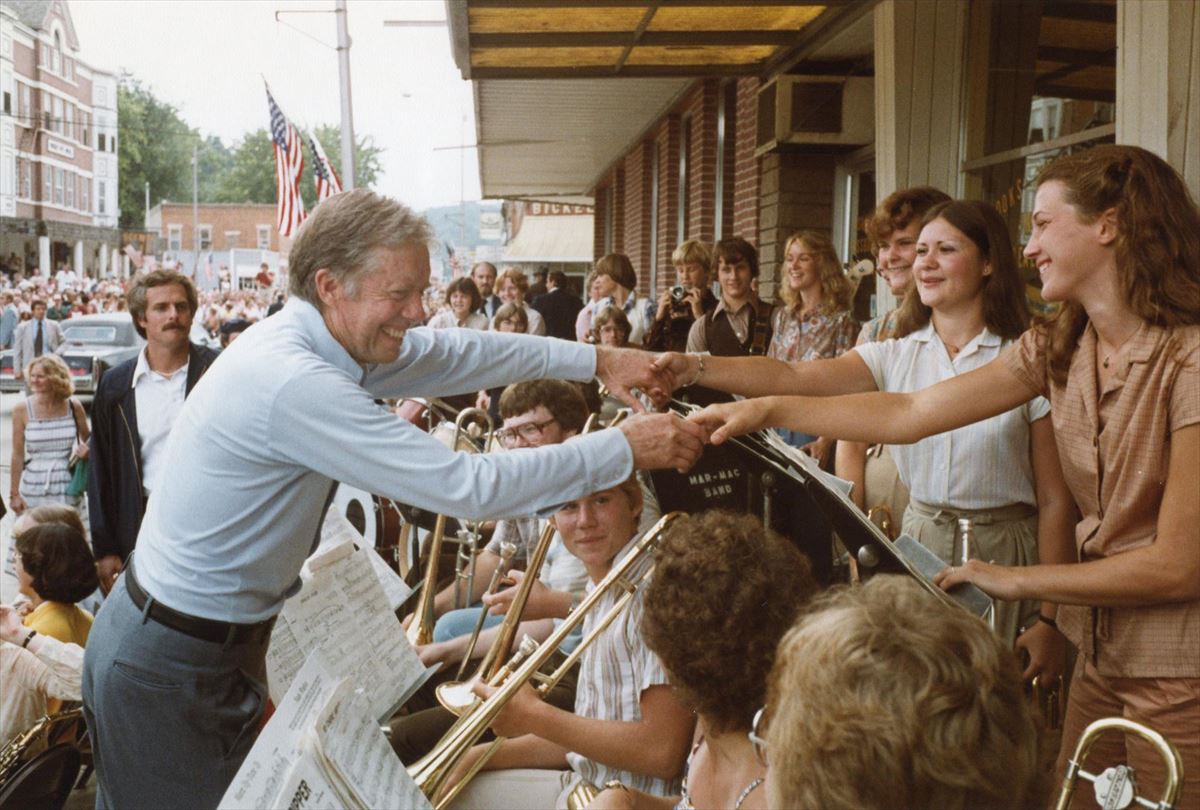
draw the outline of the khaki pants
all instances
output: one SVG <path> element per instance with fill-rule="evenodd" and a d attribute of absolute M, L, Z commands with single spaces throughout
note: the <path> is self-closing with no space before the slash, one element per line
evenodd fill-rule
<path fill-rule="evenodd" d="M 957 539 L 957 520 L 963 517 L 972 518 L 976 545 L 971 557 L 1006 566 L 1037 565 L 1037 513 L 1035 508 L 1021 504 L 987 510 L 950 510 L 933 507 L 913 499 L 904 514 L 902 530 L 933 552 L 948 565 L 960 565 L 962 552 Z M 1040 608 L 1040 601 L 1007 602 L 996 599 L 996 633 L 1011 646 L 1019 634 L 1021 627 L 1028 627 L 1035 620 Z"/>
<path fill-rule="evenodd" d="M 1117 678 L 1100 675 L 1091 662 L 1080 656 L 1075 666 L 1063 730 L 1063 742 L 1055 769 L 1055 781 L 1060 784 L 1070 758 L 1086 726 L 1095 720 L 1110 717 L 1122 717 L 1148 726 L 1161 734 L 1176 746 L 1182 758 L 1184 778 L 1183 788 L 1175 806 L 1179 810 L 1200 810 L 1200 678 Z M 1089 773 L 1098 774 L 1108 767 L 1126 763 L 1135 768 L 1139 794 L 1156 801 L 1161 795 L 1166 771 L 1162 759 L 1153 748 L 1138 737 L 1109 733 L 1098 739 L 1083 766 Z M 1071 808 L 1092 808 L 1097 807 L 1092 786 L 1080 779 L 1072 799 Z"/>

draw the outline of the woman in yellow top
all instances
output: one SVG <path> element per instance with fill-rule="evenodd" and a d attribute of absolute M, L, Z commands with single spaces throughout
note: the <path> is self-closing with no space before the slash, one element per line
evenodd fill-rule
<path fill-rule="evenodd" d="M 82 534 L 76 528 L 60 523 L 48 523 L 35 526 L 22 533 L 16 540 L 16 569 L 20 592 L 30 598 L 33 609 L 25 618 L 25 625 L 38 633 L 53 637 L 63 642 L 84 646 L 92 625 L 92 615 L 74 604 L 93 593 L 99 585 L 93 557 Z"/>

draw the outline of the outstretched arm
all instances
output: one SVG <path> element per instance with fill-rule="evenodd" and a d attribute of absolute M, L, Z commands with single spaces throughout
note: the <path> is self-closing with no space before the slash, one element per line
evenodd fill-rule
<path fill-rule="evenodd" d="M 695 383 L 718 390 L 749 397 L 780 395 L 828 396 L 876 390 L 876 384 L 866 364 L 857 352 L 846 352 L 837 358 L 789 363 L 766 357 L 729 357 L 705 355 L 701 373 L 701 357 L 696 354 L 666 353 L 656 358 L 654 364 L 656 370 L 669 375 L 672 389 Z"/>
<path fill-rule="evenodd" d="M 711 432 L 711 443 L 718 444 L 731 437 L 772 427 L 847 440 L 896 444 L 906 444 L 1003 413 L 1030 399 L 1036 394 L 1008 369 L 1001 358 L 975 370 L 913 393 L 860 393 L 843 396 L 767 397 L 711 406 L 689 417 Z"/>

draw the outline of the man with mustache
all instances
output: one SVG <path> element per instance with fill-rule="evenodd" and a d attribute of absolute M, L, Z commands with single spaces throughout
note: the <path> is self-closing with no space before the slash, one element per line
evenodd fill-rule
<path fill-rule="evenodd" d="M 217 356 L 216 350 L 190 342 L 189 335 L 198 304 L 197 293 L 191 279 L 175 271 L 158 270 L 135 277 L 126 295 L 136 331 L 148 342 L 139 355 L 109 370 L 100 380 L 92 407 L 93 430 L 89 452 L 88 515 L 101 588 L 107 593 L 135 545 L 148 499 L 163 477 L 182 472 L 166 464 L 164 457 L 168 437 L 189 393 Z"/>
<path fill-rule="evenodd" d="M 664 397 L 667 377 L 652 371 L 650 354 L 491 331 L 416 328 L 424 321 L 423 294 L 429 285 L 432 230 L 424 219 L 400 203 L 359 188 L 320 202 L 302 226 L 288 256 L 289 301 L 279 313 L 257 324 L 230 346 L 188 399 L 170 437 L 165 462 L 187 474 L 162 476 L 139 532 L 137 551 L 97 615 L 85 657 L 83 700 L 98 776 L 97 807 L 216 807 L 254 742 L 266 704 L 266 652 L 275 616 L 300 587 L 299 570 L 317 545 L 321 523 L 337 481 L 440 514 L 473 520 L 539 512 L 623 482 L 635 468 L 690 468 L 703 449 L 703 431 L 671 414 L 638 415 L 618 426 L 555 445 L 494 454 L 458 454 L 378 404 L 375 400 L 461 394 L 533 378 L 600 379 L 613 392 L 634 403 L 631 387 Z"/>

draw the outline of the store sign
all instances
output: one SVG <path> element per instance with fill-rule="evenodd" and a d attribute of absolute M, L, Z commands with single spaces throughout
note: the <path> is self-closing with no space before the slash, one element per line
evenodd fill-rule
<path fill-rule="evenodd" d="M 74 148 L 68 145 L 52 139 L 48 139 L 46 145 L 48 152 L 68 158 L 74 158 L 75 154 Z"/>
<path fill-rule="evenodd" d="M 499 241 L 503 235 L 503 219 L 500 211 L 482 211 L 480 214 L 480 225 L 479 238 L 484 241 Z"/>
<path fill-rule="evenodd" d="M 528 203 L 525 215 L 536 216 L 586 215 L 594 214 L 592 206 L 583 205 L 537 202 Z"/>

